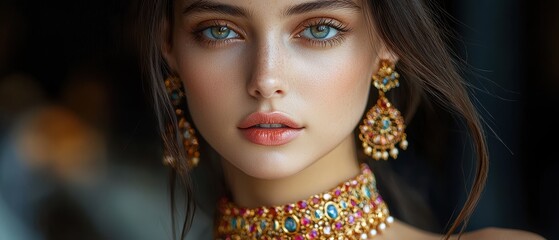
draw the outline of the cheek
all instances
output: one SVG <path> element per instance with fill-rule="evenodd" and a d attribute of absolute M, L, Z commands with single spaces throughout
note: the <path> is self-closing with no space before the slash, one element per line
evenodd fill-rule
<path fill-rule="evenodd" d="M 178 57 L 179 61 L 180 76 L 184 83 L 189 108 L 193 114 L 209 114 L 226 110 L 238 103 L 230 99 L 238 99 L 237 96 L 244 91 L 245 86 L 238 80 L 242 78 L 242 65 L 237 64 L 243 62 L 238 59 L 240 55 L 233 52 L 228 54 L 220 53 L 214 53 L 193 48 L 189 48 L 181 51 L 183 55 Z M 216 111 L 202 111 L 210 107 Z M 237 48 L 230 51 L 239 51 Z"/>
<path fill-rule="evenodd" d="M 368 97 L 371 80 L 370 78 L 373 60 L 372 53 L 347 49 L 341 49 L 328 56 L 316 57 L 312 64 L 302 62 L 297 66 L 304 66 L 297 70 L 299 72 L 304 72 L 308 73 L 302 83 L 305 85 L 298 88 L 303 99 L 306 99 L 309 107 L 319 110 L 317 113 L 337 123 L 347 122 L 349 117 L 353 121 L 360 118 L 363 113 Z"/>
<path fill-rule="evenodd" d="M 179 74 L 184 83 L 188 106 L 190 114 L 199 133 L 213 145 L 218 144 L 210 141 L 217 138 L 215 136 L 230 135 L 233 128 L 221 128 L 215 126 L 231 126 L 231 120 L 240 113 L 238 107 L 245 105 L 246 94 L 245 85 L 241 83 L 243 66 L 238 63 L 243 62 L 238 59 L 239 54 L 232 53 L 228 54 L 218 54 L 193 48 L 183 49 L 183 55 L 179 57 Z"/>

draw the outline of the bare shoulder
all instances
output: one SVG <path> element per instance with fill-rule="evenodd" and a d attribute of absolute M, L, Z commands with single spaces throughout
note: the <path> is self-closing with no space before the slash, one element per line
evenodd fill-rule
<path fill-rule="evenodd" d="M 501 228 L 491 227 L 486 228 L 470 232 L 463 235 L 462 239 L 469 240 L 485 240 L 483 239 L 498 240 L 502 239 L 505 240 L 545 240 L 545 238 L 535 233 L 527 231 L 522 230 Z"/>

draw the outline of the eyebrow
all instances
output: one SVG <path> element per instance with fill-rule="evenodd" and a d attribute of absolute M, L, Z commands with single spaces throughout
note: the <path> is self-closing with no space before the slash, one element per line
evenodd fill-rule
<path fill-rule="evenodd" d="M 225 14 L 234 16 L 238 16 L 247 17 L 249 13 L 245 9 L 235 6 L 218 3 L 213 2 L 205 0 L 199 0 L 185 7 L 182 14 L 188 14 L 193 12 L 197 12 L 201 13 L 206 12 L 211 12 Z"/>
<path fill-rule="evenodd" d="M 298 14 L 319 10 L 329 10 L 343 8 L 355 10 L 360 10 L 361 8 L 354 1 L 350 0 L 315 0 L 317 1 L 303 3 L 290 7 L 284 12 L 285 17 L 286 16 Z"/>
<path fill-rule="evenodd" d="M 300 14 L 313 11 L 343 8 L 355 10 L 359 10 L 362 8 L 351 0 L 315 0 L 315 1 L 298 4 L 287 8 L 282 14 L 285 16 Z M 250 13 L 246 9 L 236 6 L 213 2 L 206 0 L 199 0 L 183 8 L 183 14 L 187 14 L 195 12 L 201 13 L 205 12 L 209 12 L 225 14 L 235 16 L 247 17 Z"/>

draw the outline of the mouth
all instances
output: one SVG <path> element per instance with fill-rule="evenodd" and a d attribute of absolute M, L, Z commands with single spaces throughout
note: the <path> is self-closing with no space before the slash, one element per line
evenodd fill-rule
<path fill-rule="evenodd" d="M 254 128 L 286 128 L 287 126 L 283 124 L 258 124 L 254 126 L 252 127 Z"/>
<path fill-rule="evenodd" d="M 256 112 L 249 115 L 239 123 L 237 127 L 240 129 L 257 128 L 283 128 L 302 129 L 303 126 L 285 114 L 280 112 L 274 112 L 268 113 L 260 112 Z"/>
<path fill-rule="evenodd" d="M 303 126 L 285 114 L 278 112 L 267 113 L 259 112 L 251 114 L 241 121 L 237 127 L 242 133 L 246 140 L 258 145 L 271 146 L 277 146 L 286 144 L 298 137 L 304 128 Z"/>

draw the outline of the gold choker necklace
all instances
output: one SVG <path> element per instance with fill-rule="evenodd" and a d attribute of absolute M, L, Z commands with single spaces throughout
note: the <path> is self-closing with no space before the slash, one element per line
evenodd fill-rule
<path fill-rule="evenodd" d="M 226 240 L 248 239 L 283 240 L 330 239 L 370 239 L 381 233 L 394 219 L 390 214 L 388 208 L 377 191 L 375 178 L 372 172 L 366 164 L 361 164 L 361 172 L 358 176 L 339 185 L 328 192 L 316 195 L 296 203 L 279 206 L 254 208 L 250 209 L 239 207 L 227 199 L 223 199 L 220 203 L 218 211 L 220 215 L 217 219 L 216 226 L 215 238 Z"/>

